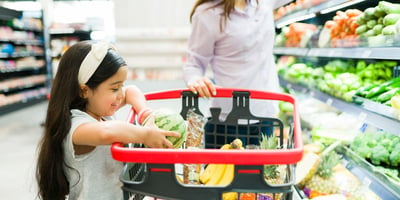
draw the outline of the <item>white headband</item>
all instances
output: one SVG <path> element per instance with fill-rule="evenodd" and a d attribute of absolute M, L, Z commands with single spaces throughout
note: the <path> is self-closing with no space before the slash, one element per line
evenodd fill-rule
<path fill-rule="evenodd" d="M 86 84 L 87 82 L 94 73 L 100 64 L 102 62 L 108 51 L 108 49 L 115 49 L 112 45 L 107 42 L 97 42 L 99 43 L 92 44 L 91 49 L 82 62 L 79 69 L 78 78 L 79 84 Z"/>

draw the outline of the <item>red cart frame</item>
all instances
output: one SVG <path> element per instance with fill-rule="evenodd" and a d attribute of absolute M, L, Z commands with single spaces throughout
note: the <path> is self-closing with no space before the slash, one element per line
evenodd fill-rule
<path fill-rule="evenodd" d="M 303 147 L 300 124 L 296 99 L 287 94 L 253 90 L 225 88 L 217 88 L 217 94 L 213 98 L 232 98 L 235 92 L 248 92 L 250 99 L 272 100 L 288 102 L 293 105 L 293 123 L 291 139 L 293 143 L 289 148 L 261 150 L 262 149 L 251 150 L 222 151 L 218 149 L 161 149 L 129 147 L 121 143 L 113 144 L 111 148 L 112 155 L 115 160 L 127 163 L 125 168 L 121 175 L 121 180 L 124 184 L 123 189 L 125 193 L 133 192 L 160 198 L 177 199 L 220 199 L 223 192 L 232 191 L 247 192 L 245 191 L 281 192 L 291 192 L 294 181 L 294 165 L 301 160 L 303 153 Z M 223 187 L 190 186 L 180 184 L 176 179 L 173 165 L 179 163 L 188 163 L 197 164 L 212 163 L 235 164 L 235 176 L 234 180 L 230 185 Z M 263 180 L 259 180 L 263 169 L 263 165 L 290 165 L 292 175 L 291 179 L 288 183 L 277 186 L 271 186 Z M 186 89 L 179 89 L 175 90 L 168 90 L 144 94 L 148 101 L 156 100 L 175 99 L 183 98 L 183 93 L 192 93 Z M 127 180 L 132 178 L 132 171 L 129 179 L 126 175 L 134 163 L 144 164 L 144 179 L 139 181 L 135 180 Z M 197 99 L 193 102 L 189 99 L 189 106 L 197 107 Z M 129 113 L 128 122 L 134 122 L 133 112 Z"/>

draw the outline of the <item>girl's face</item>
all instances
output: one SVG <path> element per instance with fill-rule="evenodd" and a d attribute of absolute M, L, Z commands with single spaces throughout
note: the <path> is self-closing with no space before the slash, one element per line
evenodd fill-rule
<path fill-rule="evenodd" d="M 88 89 L 88 94 L 87 99 L 88 101 L 86 109 L 87 113 L 98 120 L 105 116 L 112 116 L 120 107 L 125 97 L 125 93 L 123 90 L 123 85 L 127 77 L 127 66 L 119 67 L 119 70 L 110 78 L 103 82 L 94 90 Z"/>

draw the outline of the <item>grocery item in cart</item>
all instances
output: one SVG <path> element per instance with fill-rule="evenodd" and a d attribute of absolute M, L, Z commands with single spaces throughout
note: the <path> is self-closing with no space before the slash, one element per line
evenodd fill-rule
<path fill-rule="evenodd" d="M 172 143 L 174 148 L 180 148 L 185 140 L 186 136 L 187 128 L 186 123 L 182 116 L 178 113 L 172 111 L 168 109 L 162 108 L 164 109 L 158 109 L 152 112 L 152 114 L 147 117 L 143 122 L 143 126 L 148 122 L 149 118 L 154 117 L 154 121 L 157 126 L 161 129 L 170 131 L 174 131 L 180 133 L 180 137 L 179 138 L 175 137 L 167 136 L 167 139 Z"/>
<path fill-rule="evenodd" d="M 189 109 L 187 115 L 187 135 L 185 144 L 185 148 L 190 149 L 198 149 L 202 147 L 204 130 L 204 125 L 206 122 L 206 118 L 202 115 L 198 113 L 196 113 L 194 109 Z M 202 164 L 184 164 L 183 167 L 183 182 L 186 184 L 200 184 L 199 176 L 202 168 Z"/>

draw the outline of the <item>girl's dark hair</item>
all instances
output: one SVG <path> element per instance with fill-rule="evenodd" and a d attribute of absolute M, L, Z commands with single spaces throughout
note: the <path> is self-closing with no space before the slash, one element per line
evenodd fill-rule
<path fill-rule="evenodd" d="M 225 26 L 230 16 L 230 14 L 235 7 L 235 0 L 222 0 L 222 1 L 213 6 L 207 9 L 209 9 L 214 8 L 219 6 L 223 6 L 223 16 L 220 21 L 220 31 L 223 32 Z M 216 0 L 197 0 L 194 6 L 191 11 L 190 16 L 190 22 L 192 22 L 192 18 L 198 6 L 199 6 L 202 4 L 209 2 L 213 2 Z M 257 0 L 257 4 L 258 2 L 258 0 Z"/>
<path fill-rule="evenodd" d="M 44 127 L 44 134 L 39 144 L 39 151 L 36 171 L 36 175 L 38 186 L 38 195 L 39 199 L 48 200 L 65 200 L 65 196 L 69 193 L 70 184 L 66 177 L 64 167 L 71 168 L 64 163 L 64 153 L 63 142 L 70 130 L 71 126 L 71 109 L 78 109 L 84 111 L 87 103 L 85 99 L 81 98 L 80 93 L 80 86 L 78 82 L 78 74 L 81 63 L 91 49 L 92 41 L 81 41 L 70 47 L 62 57 L 58 66 L 57 72 L 52 85 Z M 114 50 L 109 49 L 105 57 L 95 72 L 85 85 L 92 89 L 96 89 L 99 85 L 117 72 L 119 68 L 126 65 L 125 61 Z"/>

